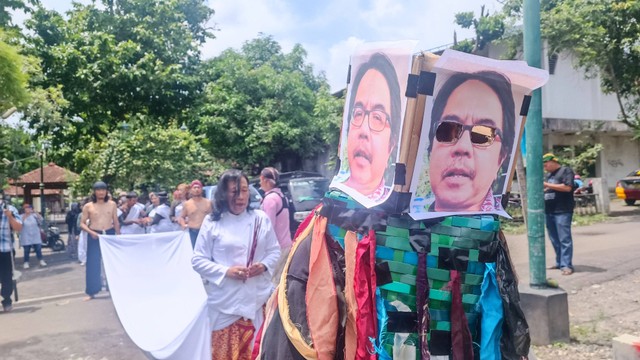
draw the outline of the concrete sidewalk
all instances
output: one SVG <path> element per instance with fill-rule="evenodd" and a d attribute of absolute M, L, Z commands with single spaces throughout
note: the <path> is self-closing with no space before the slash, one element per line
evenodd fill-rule
<path fill-rule="evenodd" d="M 640 206 L 626 206 L 619 200 L 612 200 L 612 211 L 616 216 L 611 218 L 608 222 L 581 227 L 573 227 L 574 251 L 573 262 L 575 269 L 574 275 L 562 276 L 558 270 L 547 270 L 547 276 L 558 280 L 561 287 L 568 291 L 615 279 L 640 268 L 640 213 Z M 529 284 L 529 264 L 528 241 L 526 233 L 521 235 L 507 235 L 511 256 L 522 284 Z M 553 265 L 555 261 L 555 253 L 547 237 L 545 242 L 546 258 L 546 267 Z"/>

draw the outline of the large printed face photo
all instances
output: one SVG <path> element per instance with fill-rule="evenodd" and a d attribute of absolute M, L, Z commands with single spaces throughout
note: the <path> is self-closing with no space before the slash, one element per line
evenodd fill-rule
<path fill-rule="evenodd" d="M 368 196 L 385 186 L 383 177 L 389 164 L 389 158 L 396 146 L 398 125 L 401 120 L 400 115 L 399 85 L 391 62 L 383 54 L 374 54 L 368 62 L 361 66 L 354 80 L 354 91 L 350 101 L 347 140 L 347 159 L 350 171 L 350 175 L 345 184 L 362 194 Z"/>
<path fill-rule="evenodd" d="M 339 173 L 333 179 L 331 187 L 341 190 L 366 207 L 374 206 L 383 202 L 388 198 L 393 185 L 395 166 L 397 160 L 400 136 L 402 126 L 404 97 L 401 89 L 406 88 L 406 79 L 412 55 L 412 47 L 399 47 L 396 43 L 394 47 L 373 47 L 355 53 L 352 57 L 352 68 L 350 82 L 346 98 L 339 154 L 341 165 Z"/>
<path fill-rule="evenodd" d="M 489 213 L 509 217 L 501 205 L 502 195 L 507 191 L 524 117 L 519 113 L 525 99 L 533 90 L 542 86 L 548 79 L 548 72 L 532 67 L 521 61 L 496 60 L 446 49 L 435 64 L 432 71 L 436 78 L 433 95 L 428 97 L 426 101 L 419 146 L 410 189 L 412 195 L 410 207 L 410 216 L 418 220 L 460 214 L 464 215 Z"/>
<path fill-rule="evenodd" d="M 500 176 L 502 167 L 511 151 L 513 144 L 515 121 L 515 108 L 510 81 L 503 75 L 497 72 L 486 71 L 474 73 L 457 73 L 448 78 L 436 96 L 431 114 L 431 123 L 429 155 L 429 176 L 435 200 L 431 209 L 441 212 L 461 212 L 484 211 L 496 207 L 492 187 Z"/>

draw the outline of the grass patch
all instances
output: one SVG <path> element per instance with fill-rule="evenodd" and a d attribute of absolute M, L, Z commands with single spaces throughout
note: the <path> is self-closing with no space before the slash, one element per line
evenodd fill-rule
<path fill-rule="evenodd" d="M 514 235 L 524 234 L 528 231 L 525 226 L 519 209 L 507 209 L 507 211 L 514 219 L 501 219 L 501 227 L 505 234 Z M 586 226 L 598 223 L 601 223 L 611 219 L 611 217 L 600 213 L 587 215 L 578 214 L 574 213 L 573 217 L 572 226 Z"/>
<path fill-rule="evenodd" d="M 585 226 L 594 224 L 604 222 L 610 219 L 610 217 L 604 214 L 598 213 L 599 214 L 588 215 L 584 215 L 574 214 L 573 219 L 573 226 Z"/>

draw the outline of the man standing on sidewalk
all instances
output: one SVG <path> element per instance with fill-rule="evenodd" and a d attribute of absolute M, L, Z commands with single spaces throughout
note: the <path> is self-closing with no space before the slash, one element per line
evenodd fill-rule
<path fill-rule="evenodd" d="M 20 231 L 22 228 L 22 223 L 17 209 L 4 201 L 4 194 L 0 188 L 0 281 L 3 311 L 8 312 L 12 310 L 12 303 L 11 296 L 13 292 L 13 269 L 12 258 L 13 244 L 11 231 Z"/>
<path fill-rule="evenodd" d="M 573 272 L 572 258 L 573 252 L 573 244 L 571 232 L 571 227 L 574 204 L 574 199 L 573 195 L 574 187 L 574 173 L 570 168 L 560 165 L 556 156 L 551 153 L 547 153 L 543 157 L 544 170 L 548 173 L 546 180 L 543 184 L 544 190 L 546 225 L 549 237 L 556 254 L 555 265 L 549 269 L 562 269 L 562 275 L 571 275 Z"/>
<path fill-rule="evenodd" d="M 187 201 L 184 204 L 183 210 L 177 218 L 178 222 L 183 229 L 188 228 L 193 249 L 195 245 L 201 226 L 206 215 L 212 212 L 212 205 L 211 201 L 203 197 L 203 184 L 198 180 L 193 180 L 190 186 L 190 192 L 191 198 Z"/>
<path fill-rule="evenodd" d="M 85 300 L 92 300 L 102 287 L 101 268 L 101 251 L 99 242 L 99 234 L 108 235 L 120 234 L 120 227 L 117 214 L 117 204 L 109 198 L 107 191 L 107 186 L 103 181 L 99 181 L 93 184 L 94 193 L 91 197 L 91 201 L 82 208 L 81 229 L 87 232 L 86 290 L 88 296 Z"/>

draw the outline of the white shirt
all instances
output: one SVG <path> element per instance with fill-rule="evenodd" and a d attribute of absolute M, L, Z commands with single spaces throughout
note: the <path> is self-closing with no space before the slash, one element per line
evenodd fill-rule
<path fill-rule="evenodd" d="M 136 203 L 129 211 L 124 221 L 131 221 L 139 219 L 141 215 L 144 210 L 144 206 L 140 203 Z M 142 234 L 145 232 L 143 226 L 136 224 L 130 224 L 126 225 L 124 223 L 121 227 L 121 234 Z"/>
<path fill-rule="evenodd" d="M 219 221 L 213 221 L 210 216 L 206 216 L 197 239 L 192 260 L 192 267 L 209 283 L 205 286 L 208 296 L 209 313 L 212 330 L 220 330 L 232 324 L 240 318 L 250 319 L 257 330 L 261 325 L 263 320 L 262 309 L 272 292 L 271 278 L 280 254 L 280 247 L 270 221 L 262 210 L 253 210 L 249 212 L 245 211 L 238 216 L 225 211 Z M 233 266 L 247 266 L 256 220 L 260 221 L 253 263 L 263 263 L 268 271 L 244 281 L 226 277 L 227 270 Z"/>
<path fill-rule="evenodd" d="M 163 217 L 158 223 L 151 226 L 150 233 L 166 232 L 175 231 L 175 228 L 170 218 L 170 208 L 167 204 L 162 204 L 154 209 L 153 219 L 157 214 Z"/>

